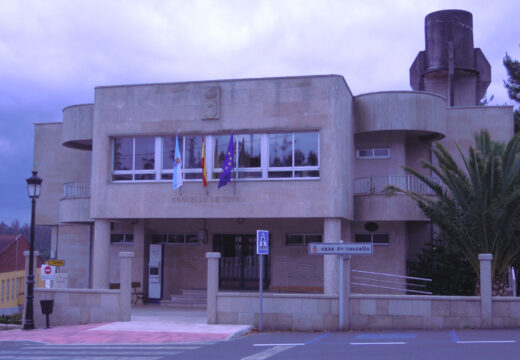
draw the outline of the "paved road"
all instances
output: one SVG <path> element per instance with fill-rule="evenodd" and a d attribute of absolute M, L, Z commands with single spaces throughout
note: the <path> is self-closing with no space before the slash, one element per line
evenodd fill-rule
<path fill-rule="evenodd" d="M 316 359 L 386 359 L 410 360 L 415 359 L 455 360 L 468 359 L 475 360 L 486 359 L 513 360 L 520 359 L 520 329 L 502 330 L 419 331 L 361 332 L 307 333 L 277 332 L 255 333 L 227 341 L 218 341 L 176 344 L 157 344 L 137 345 L 133 344 L 91 345 L 48 345 L 31 342 L 0 342 L 0 360 L 9 359 L 40 360 L 104 360 L 127 359 L 131 360 L 208 359 L 224 360 L 239 359 L 245 360 Z"/>

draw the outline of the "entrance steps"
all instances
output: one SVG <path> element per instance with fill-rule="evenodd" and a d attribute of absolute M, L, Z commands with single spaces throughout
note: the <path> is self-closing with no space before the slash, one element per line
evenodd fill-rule
<path fill-rule="evenodd" d="M 202 289 L 190 289 L 188 290 L 182 290 L 182 294 L 171 295 L 169 300 L 163 300 L 160 302 L 162 306 L 190 308 L 200 308 L 205 309 L 207 300 L 207 294 L 206 290 Z"/>

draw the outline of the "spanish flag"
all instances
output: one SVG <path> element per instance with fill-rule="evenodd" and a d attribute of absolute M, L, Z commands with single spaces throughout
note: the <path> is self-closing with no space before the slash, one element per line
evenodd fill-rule
<path fill-rule="evenodd" d="M 207 187 L 207 174 L 205 158 L 205 139 L 203 135 L 202 138 L 202 151 L 201 158 L 202 178 L 202 182 L 203 188 Z"/>

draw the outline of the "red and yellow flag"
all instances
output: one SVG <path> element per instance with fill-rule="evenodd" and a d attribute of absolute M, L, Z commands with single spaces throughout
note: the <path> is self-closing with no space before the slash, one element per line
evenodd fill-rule
<path fill-rule="evenodd" d="M 204 189 L 207 185 L 207 174 L 205 158 L 205 139 L 203 135 L 202 137 L 202 151 L 201 158 L 202 178 L 202 183 Z"/>

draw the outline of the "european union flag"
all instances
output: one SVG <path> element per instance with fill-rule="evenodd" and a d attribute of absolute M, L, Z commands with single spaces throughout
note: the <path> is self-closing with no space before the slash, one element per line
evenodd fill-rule
<path fill-rule="evenodd" d="M 222 170 L 222 172 L 220 175 L 218 187 L 219 188 L 226 185 L 227 183 L 231 181 L 231 179 L 233 168 L 233 153 L 234 155 L 233 146 L 233 132 L 231 135 Z"/>

